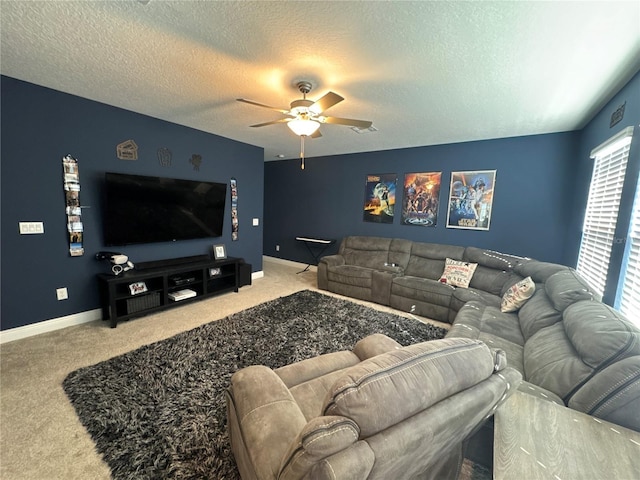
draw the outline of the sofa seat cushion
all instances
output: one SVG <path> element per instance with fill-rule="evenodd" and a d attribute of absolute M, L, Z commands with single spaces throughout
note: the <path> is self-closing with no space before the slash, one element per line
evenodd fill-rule
<path fill-rule="evenodd" d="M 500 297 L 482 290 L 471 288 L 463 289 L 465 288 L 457 288 L 452 292 L 450 307 L 453 311 L 454 316 L 463 306 L 465 304 L 470 301 L 477 301 L 496 307 L 500 307 Z"/>
<path fill-rule="evenodd" d="M 329 267 L 328 272 L 328 277 L 329 281 L 337 282 L 348 285 L 371 288 L 373 271 L 375 271 L 370 268 L 352 265 L 343 265 L 341 266 Z"/>
<path fill-rule="evenodd" d="M 401 276 L 394 278 L 391 284 L 391 293 L 389 299 L 389 305 L 394 308 L 403 311 L 413 313 L 435 320 L 445 322 L 449 322 L 449 308 L 451 296 L 456 287 L 441 283 L 435 280 L 411 276 Z"/>
<path fill-rule="evenodd" d="M 506 354 L 508 365 L 522 373 L 524 369 L 524 339 L 520 330 L 516 313 L 501 313 L 499 306 L 489 306 L 479 301 L 470 301 L 461 308 L 451 328 L 445 338 L 467 338 L 481 340 L 491 348 L 504 350 Z"/>

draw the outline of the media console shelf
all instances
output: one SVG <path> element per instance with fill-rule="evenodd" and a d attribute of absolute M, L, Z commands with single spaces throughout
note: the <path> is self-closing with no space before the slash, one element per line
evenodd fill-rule
<path fill-rule="evenodd" d="M 110 320 L 110 327 L 114 329 L 119 321 L 141 316 L 216 295 L 232 291 L 238 292 L 239 285 L 239 266 L 244 260 L 231 257 L 223 260 L 202 260 L 188 263 L 176 264 L 166 262 L 170 265 L 140 270 L 132 270 L 119 275 L 98 274 L 103 320 Z"/>

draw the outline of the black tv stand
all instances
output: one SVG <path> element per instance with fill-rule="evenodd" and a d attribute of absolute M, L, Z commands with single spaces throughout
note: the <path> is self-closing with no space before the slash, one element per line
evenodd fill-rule
<path fill-rule="evenodd" d="M 115 328 L 118 321 L 130 319 L 231 291 L 238 292 L 239 284 L 239 266 L 243 259 L 232 257 L 222 260 L 212 260 L 207 256 L 187 257 L 193 261 L 173 263 L 181 259 L 171 259 L 159 266 L 130 270 L 119 275 L 99 274 L 98 278 L 102 305 L 102 319 L 110 321 L 111 328 Z M 189 279 L 186 283 L 177 279 Z"/>

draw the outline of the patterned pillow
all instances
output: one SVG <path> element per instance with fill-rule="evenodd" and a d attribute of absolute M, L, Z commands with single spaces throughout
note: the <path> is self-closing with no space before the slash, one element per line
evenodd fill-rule
<path fill-rule="evenodd" d="M 535 291 L 535 284 L 530 276 L 511 286 L 504 294 L 501 303 L 501 312 L 513 312 L 518 310 L 525 304 L 528 299 L 532 297 Z"/>
<path fill-rule="evenodd" d="M 443 273 L 440 278 L 440 282 L 459 287 L 467 288 L 476 269 L 478 264 L 454 260 L 446 257 L 445 268 Z"/>

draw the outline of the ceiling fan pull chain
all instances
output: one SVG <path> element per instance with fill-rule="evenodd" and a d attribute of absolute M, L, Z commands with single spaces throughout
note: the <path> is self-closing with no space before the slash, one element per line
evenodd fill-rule
<path fill-rule="evenodd" d="M 304 170 L 305 166 L 305 164 L 304 159 L 305 161 L 304 154 L 304 135 L 302 135 L 300 136 L 301 142 L 301 151 L 300 155 L 301 161 L 301 169 Z"/>

